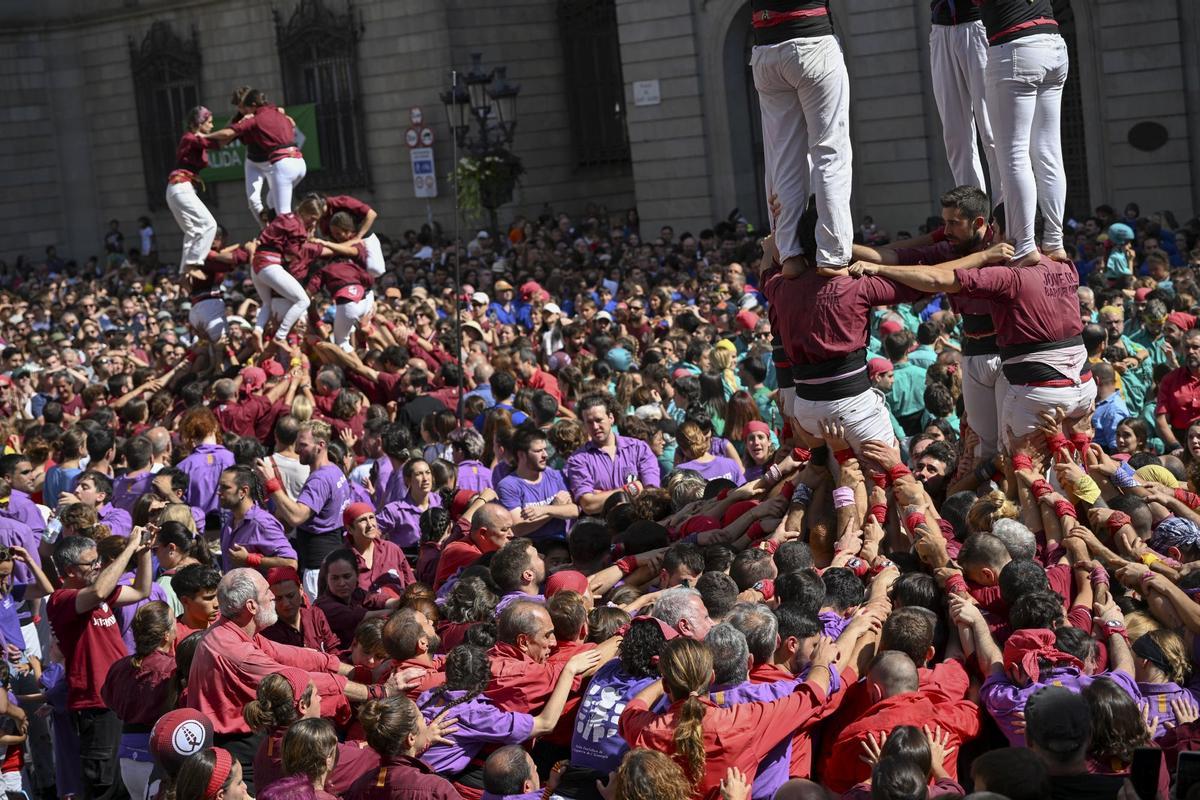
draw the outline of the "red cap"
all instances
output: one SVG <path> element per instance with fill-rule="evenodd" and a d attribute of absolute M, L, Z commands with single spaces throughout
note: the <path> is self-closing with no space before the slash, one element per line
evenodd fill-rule
<path fill-rule="evenodd" d="M 247 392 L 251 392 L 265 384 L 267 377 L 266 373 L 262 368 L 251 366 L 243 369 L 240 374 L 242 379 L 241 388 Z"/>
<path fill-rule="evenodd" d="M 770 434 L 770 428 L 766 423 L 759 420 L 753 420 L 743 425 L 743 437 L 746 437 L 753 433 L 762 433 L 769 436 Z"/>
<path fill-rule="evenodd" d="M 1151 290 L 1151 289 L 1144 287 L 1135 290 L 1135 300 L 1139 302 L 1146 300 L 1147 297 Z"/>
<path fill-rule="evenodd" d="M 880 375 L 894 371 L 894 364 L 889 360 L 884 358 L 878 357 L 870 359 L 867 366 L 869 377 L 872 380 Z"/>
<path fill-rule="evenodd" d="M 266 579 L 269 586 L 273 586 L 284 582 L 295 581 L 298 585 L 302 583 L 300 576 L 295 568 L 286 566 L 272 568 L 267 572 Z"/>
<path fill-rule="evenodd" d="M 587 593 L 589 587 L 587 578 L 583 573 L 573 570 L 563 570 L 553 574 L 546 579 L 544 595 L 547 599 L 560 591 L 567 590 L 576 592 L 582 595 Z"/>
<path fill-rule="evenodd" d="M 454 495 L 451 505 L 450 511 L 452 519 L 457 519 L 462 516 L 468 506 L 475 497 L 477 493 L 470 490 L 460 489 Z"/>
<path fill-rule="evenodd" d="M 308 688 L 311 679 L 309 673 L 301 669 L 293 667 L 284 667 L 276 672 L 286 679 L 292 690 L 293 698 L 298 712 L 299 710 L 299 704 Z"/>
<path fill-rule="evenodd" d="M 213 742 L 214 734 L 213 724 L 205 714 L 191 708 L 180 708 L 168 712 L 158 719 L 151 732 L 149 748 L 154 760 L 169 776 L 174 777 L 182 764 L 187 758 L 211 746 Z"/>
<path fill-rule="evenodd" d="M 540 285 L 535 281 L 528 281 L 521 285 L 519 291 L 522 298 L 526 300 L 531 299 L 535 293 L 541 291 Z"/>
<path fill-rule="evenodd" d="M 903 330 L 903 325 L 899 321 L 892 319 L 887 319 L 879 326 L 879 333 L 881 337 Z"/>
<path fill-rule="evenodd" d="M 617 633 L 622 636 L 627 635 L 630 629 L 634 624 L 645 623 L 652 623 L 658 626 L 666 640 L 672 640 L 680 636 L 679 631 L 663 621 L 651 616 L 636 616 L 618 630 Z"/>
<path fill-rule="evenodd" d="M 727 526 L 743 514 L 758 505 L 758 501 L 752 500 L 744 500 L 735 503 L 726 510 L 722 519 L 722 526 Z"/>
<path fill-rule="evenodd" d="M 269 359 L 262 364 L 262 368 L 268 377 L 282 377 L 286 371 L 283 365 L 277 359 Z"/>
<path fill-rule="evenodd" d="M 738 326 L 748 331 L 753 331 L 757 326 L 759 322 L 759 316 L 748 310 L 743 310 L 736 313 L 735 320 Z"/>
<path fill-rule="evenodd" d="M 1166 316 L 1166 321 L 1185 331 L 1190 330 L 1196 326 L 1197 317 L 1183 312 L 1172 312 Z"/>
<path fill-rule="evenodd" d="M 346 507 L 343 513 L 343 525 L 348 528 L 354 521 L 365 514 L 374 513 L 374 509 L 371 504 L 364 502 L 352 503 Z"/>

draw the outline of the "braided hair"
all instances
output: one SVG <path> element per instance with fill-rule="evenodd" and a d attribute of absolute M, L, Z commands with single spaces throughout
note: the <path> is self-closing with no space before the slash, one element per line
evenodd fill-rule
<path fill-rule="evenodd" d="M 440 708 L 445 710 L 470 701 L 481 695 L 491 679 L 490 660 L 485 649 L 469 644 L 465 644 L 457 646 L 448 654 L 445 663 L 446 680 L 444 684 L 434 689 L 430 697 L 421 708 Z M 455 700 L 448 699 L 448 693 L 452 691 L 464 691 L 465 695 Z"/>

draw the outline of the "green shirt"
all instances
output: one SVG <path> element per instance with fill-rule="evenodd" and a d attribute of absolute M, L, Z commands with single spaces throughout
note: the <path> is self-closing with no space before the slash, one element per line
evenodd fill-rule
<path fill-rule="evenodd" d="M 894 364 L 894 381 L 892 389 L 887 397 L 889 407 L 897 418 L 908 417 L 924 410 L 924 393 L 926 382 L 926 369 L 906 361 Z"/>

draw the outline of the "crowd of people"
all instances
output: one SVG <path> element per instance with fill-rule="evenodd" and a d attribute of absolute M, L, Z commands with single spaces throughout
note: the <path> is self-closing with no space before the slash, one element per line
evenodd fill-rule
<path fill-rule="evenodd" d="M 292 195 L 307 171 L 293 121 L 254 88 L 234 91 L 235 121 L 215 132 L 208 108 L 190 112 L 166 199 L 185 236 L 178 260 L 159 251 L 149 218 L 130 252 L 114 220 L 99 258 L 26 262 L 0 288 L 0 618 L 0 784 L 10 797 L 199 800 L 541 800 L 1009 798 L 1197 798 L 1200 717 L 1200 341 L 1200 220 L 1101 206 L 1083 221 L 1061 221 L 1062 204 L 1045 203 L 1038 249 L 1028 186 L 1053 196 L 1053 158 L 1012 166 L 1013 119 L 984 126 L 1004 64 L 1059 58 L 1045 1 L 934 2 L 933 57 L 967 70 L 959 50 L 1007 48 L 971 78 L 988 93 L 955 123 L 942 108 L 957 181 L 930 219 L 891 238 L 871 222 L 847 231 L 849 139 L 815 121 L 843 106 L 841 57 L 824 2 L 755 1 L 755 77 L 764 101 L 774 235 L 734 217 L 701 231 L 646 230 L 635 212 L 543 213 L 457 243 L 436 226 L 404 231 L 353 196 Z M 237 139 L 247 145 L 247 201 L 262 231 L 249 242 L 231 242 L 195 190 L 209 150 Z M 789 59 L 831 67 L 804 73 L 824 94 L 806 110 L 810 142 L 782 144 L 797 111 L 784 101 Z M 794 173 L 812 146 L 814 198 Z M 985 194 L 976 130 L 999 186 Z"/>

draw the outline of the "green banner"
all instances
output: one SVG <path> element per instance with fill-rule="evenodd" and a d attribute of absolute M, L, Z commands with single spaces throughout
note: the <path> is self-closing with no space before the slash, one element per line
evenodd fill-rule
<path fill-rule="evenodd" d="M 207 183 L 230 181 L 242 181 L 244 177 L 244 165 L 246 158 L 246 147 L 239 141 L 234 141 L 224 147 L 209 151 L 209 166 L 201 171 L 200 177 Z M 294 119 L 297 127 L 297 138 L 304 156 L 308 173 L 320 169 L 321 164 L 314 104 L 291 105 L 285 108 L 286 113 Z M 228 126 L 230 117 L 214 118 L 214 131 Z"/>

